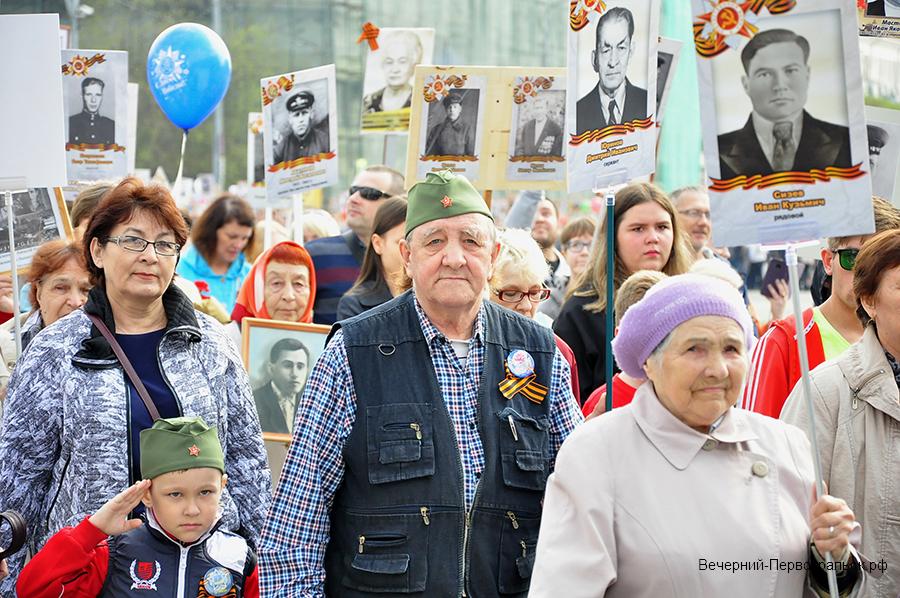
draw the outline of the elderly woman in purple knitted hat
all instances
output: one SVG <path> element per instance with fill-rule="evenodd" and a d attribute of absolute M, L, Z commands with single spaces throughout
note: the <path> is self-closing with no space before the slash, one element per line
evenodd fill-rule
<path fill-rule="evenodd" d="M 755 413 L 733 408 L 747 370 L 753 324 L 739 294 L 726 283 L 691 273 L 663 280 L 626 312 L 613 345 L 617 364 L 630 376 L 646 379 L 631 404 L 582 425 L 564 443 L 546 491 L 530 597 L 693 597 L 706 596 L 797 598 L 828 589 L 823 554 L 832 553 L 841 596 L 859 594 L 864 580 L 849 535 L 859 527 L 845 501 L 829 496 L 814 499 L 814 475 L 809 443 L 800 429 Z"/>

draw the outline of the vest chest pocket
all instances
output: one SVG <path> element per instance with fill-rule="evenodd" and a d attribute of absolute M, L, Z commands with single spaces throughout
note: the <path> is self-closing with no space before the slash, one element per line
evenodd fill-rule
<path fill-rule="evenodd" d="M 502 528 L 500 542 L 500 559 L 498 571 L 498 590 L 500 594 L 518 594 L 527 592 L 529 587 L 535 559 L 536 546 L 540 524 L 539 518 L 517 516 L 515 513 L 509 512 Z"/>
<path fill-rule="evenodd" d="M 513 406 L 508 406 L 498 414 L 500 429 L 500 445 L 502 472 L 504 483 L 511 487 L 543 491 L 546 484 L 549 467 L 549 420 L 544 416 L 534 418 L 520 413 Z"/>
<path fill-rule="evenodd" d="M 433 430 L 433 412 L 430 404 L 388 404 L 366 408 L 366 428 L 368 463 L 368 479 L 371 484 L 380 484 L 428 476 L 435 474 Z"/>

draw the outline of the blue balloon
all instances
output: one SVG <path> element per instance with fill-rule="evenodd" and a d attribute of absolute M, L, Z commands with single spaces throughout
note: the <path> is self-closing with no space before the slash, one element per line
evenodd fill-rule
<path fill-rule="evenodd" d="M 214 31 L 204 25 L 193 23 L 181 23 L 169 27 L 157 36 L 150 48 L 147 63 L 147 79 L 154 98 L 171 122 L 183 130 L 188 131 L 203 122 L 215 109 L 227 92 L 231 76 L 231 58 L 226 44 Z"/>

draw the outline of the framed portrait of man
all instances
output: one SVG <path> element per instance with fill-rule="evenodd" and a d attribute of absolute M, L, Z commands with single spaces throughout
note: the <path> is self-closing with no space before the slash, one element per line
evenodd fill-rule
<path fill-rule="evenodd" d="M 128 173 L 130 152 L 134 149 L 130 144 L 128 77 L 128 53 L 123 51 L 65 49 L 61 51 L 66 138 L 67 174 L 70 182 L 83 182 L 122 177 Z"/>
<path fill-rule="evenodd" d="M 414 75 L 416 65 L 431 65 L 434 46 L 435 30 L 428 28 L 381 28 L 375 41 L 378 47 L 368 51 L 363 86 L 361 129 L 363 133 L 408 133 L 411 106 L 414 95 Z"/>
<path fill-rule="evenodd" d="M 17 270 L 20 274 L 27 273 L 33 256 L 39 246 L 51 240 L 72 238 L 72 230 L 62 188 L 31 188 L 24 192 L 13 194 L 13 225 Z M 8 214 L 6 205 L 0 202 L 0 273 L 7 274 L 11 271 L 10 251 L 8 231 Z"/>
<path fill-rule="evenodd" d="M 777 243 L 865 233 L 873 230 L 872 211 L 864 208 L 871 193 L 858 44 L 851 7 L 840 0 L 830 0 L 784 7 L 776 13 L 746 14 L 739 4 L 722 2 L 711 10 L 708 2 L 694 0 L 695 36 L 701 92 L 702 133 L 713 215 L 715 242 L 732 244 Z"/>
<path fill-rule="evenodd" d="M 671 88 L 683 44 L 681 41 L 663 37 L 661 36 L 657 56 L 657 81 L 656 96 L 657 126 L 661 124 L 665 107 L 668 99 L 668 95 Z"/>
<path fill-rule="evenodd" d="M 568 187 L 570 192 L 589 190 L 607 186 L 611 181 L 622 182 L 653 173 L 655 169 L 657 60 L 660 0 L 611 0 L 604 3 L 571 2 L 569 14 L 568 49 L 568 99 L 567 103 Z"/>
<path fill-rule="evenodd" d="M 858 6 L 859 34 L 864 36 L 871 37 L 900 37 L 900 0 L 866 0 L 865 3 L 859 1 Z"/>
<path fill-rule="evenodd" d="M 337 134 L 337 108 L 334 64 L 261 79 L 265 181 L 268 197 L 273 200 L 287 198 L 299 192 L 332 185 L 337 182 L 338 171 Z"/>
<path fill-rule="evenodd" d="M 566 77 L 535 75 L 516 76 L 511 89 L 510 133 L 508 143 L 508 160 L 506 166 L 506 178 L 511 181 L 524 180 L 540 181 L 565 179 L 565 153 L 567 145 L 565 137 Z"/>
<path fill-rule="evenodd" d="M 256 318 L 245 318 L 242 322 L 242 355 L 249 375 L 255 403 L 264 437 L 268 440 L 290 440 L 294 424 L 294 416 L 298 402 L 305 388 L 310 371 L 323 351 L 330 327 L 312 324 L 304 324 Z"/>
<path fill-rule="evenodd" d="M 869 167 L 872 179 L 872 190 L 873 194 L 890 200 L 896 207 L 900 208 L 900 187 L 897 183 L 897 174 L 900 169 L 900 112 L 888 109 L 866 106 L 868 150 L 869 148 Z"/>

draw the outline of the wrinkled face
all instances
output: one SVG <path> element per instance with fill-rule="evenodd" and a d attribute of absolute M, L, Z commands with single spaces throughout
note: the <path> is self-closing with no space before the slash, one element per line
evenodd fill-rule
<path fill-rule="evenodd" d="M 417 297 L 423 305 L 433 305 L 448 309 L 467 309 L 481 301 L 499 249 L 490 232 L 493 223 L 481 214 L 464 214 L 426 223 L 414 229 L 409 243 L 404 240 L 400 246 L 405 268 L 414 285 Z"/>
<path fill-rule="evenodd" d="M 649 201 L 635 206 L 624 213 L 618 226 L 616 250 L 629 275 L 641 269 L 661 271 L 667 263 L 673 247 L 673 230 L 671 218 L 668 212 L 655 202 Z"/>
<path fill-rule="evenodd" d="M 644 368 L 660 401 L 670 412 L 687 425 L 705 433 L 710 425 L 729 408 L 734 405 L 741 388 L 748 365 L 744 337 L 741 327 L 732 319 L 719 316 L 701 316 L 686 321 L 672 331 L 668 345 L 659 354 L 648 359 Z"/>
<path fill-rule="evenodd" d="M 580 275 L 587 266 L 589 260 L 592 241 L 592 235 L 583 235 L 571 238 L 564 248 L 563 254 L 574 276 Z"/>
<path fill-rule="evenodd" d="M 491 279 L 491 287 L 490 300 L 504 307 L 515 311 L 528 318 L 534 318 L 540 303 L 539 301 L 533 301 L 528 297 L 527 293 L 543 289 L 542 281 L 536 280 L 523 271 L 507 267 L 495 272 Z M 512 303 L 501 300 L 495 291 L 510 290 L 526 293 L 520 301 L 516 303 Z"/>
<path fill-rule="evenodd" d="M 305 265 L 298 265 L 279 262 L 269 262 L 266 267 L 264 289 L 265 294 L 264 303 L 271 319 L 294 322 L 298 322 L 305 312 L 309 302 L 310 293 L 309 268 Z"/>
<path fill-rule="evenodd" d="M 545 96 L 539 95 L 533 99 L 533 110 L 532 114 L 539 120 L 545 119 L 548 114 L 548 102 Z"/>
<path fill-rule="evenodd" d="M 403 263 L 399 248 L 400 242 L 404 236 L 405 225 L 400 224 L 387 231 L 384 235 L 373 234 L 372 239 L 373 249 L 380 257 L 383 270 L 386 277 L 392 276 L 402 271 Z"/>
<path fill-rule="evenodd" d="M 70 259 L 60 268 L 47 274 L 43 278 L 36 282 L 36 291 L 37 307 L 40 311 L 44 326 L 48 326 L 86 303 L 88 294 L 91 288 L 88 272 L 75 259 Z"/>
<path fill-rule="evenodd" d="M 308 375 L 308 357 L 306 351 L 299 349 L 288 351 L 280 351 L 276 357 L 275 361 L 268 364 L 269 373 L 273 383 L 284 396 L 298 396 L 303 389 Z"/>
<path fill-rule="evenodd" d="M 447 111 L 448 116 L 451 121 L 456 121 L 459 117 L 461 113 L 461 104 L 456 102 L 448 104 Z"/>
<path fill-rule="evenodd" d="M 87 86 L 83 90 L 83 103 L 86 110 L 91 113 L 97 113 L 99 110 L 102 102 L 103 94 L 103 87 L 98 84 L 92 84 Z"/>
<path fill-rule="evenodd" d="M 236 260 L 241 252 L 245 249 L 253 232 L 253 228 L 240 224 L 236 221 L 229 221 L 216 231 L 217 242 L 216 245 L 216 257 L 219 261 L 230 264 Z"/>
<path fill-rule="evenodd" d="M 806 103 L 810 72 L 800 46 L 793 42 L 777 42 L 769 45 L 759 50 L 749 63 L 747 74 L 742 77 L 743 86 L 752 103 L 754 111 L 767 120 L 775 122 L 785 119 L 802 110 Z"/>
<path fill-rule="evenodd" d="M 538 204 L 532 223 L 531 234 L 532 238 L 544 249 L 552 247 L 556 242 L 558 235 L 558 220 L 555 207 L 549 200 L 542 199 Z"/>
<path fill-rule="evenodd" d="M 220 497 L 228 478 L 215 468 L 194 468 L 181 471 L 175 471 L 162 474 L 152 479 L 151 487 L 147 491 L 142 500 L 146 507 L 151 508 L 161 527 L 182 542 L 188 544 L 195 542 L 213 526 L 217 519 Z"/>
<path fill-rule="evenodd" d="M 842 242 L 833 250 L 823 249 L 821 253 L 824 268 L 827 274 L 832 275 L 832 297 L 840 301 L 844 308 L 851 311 L 856 311 L 856 298 L 853 288 L 853 272 L 845 270 L 840 264 L 837 251 L 841 249 L 859 249 L 862 245 L 871 235 L 850 238 Z"/>
<path fill-rule="evenodd" d="M 172 281 L 177 261 L 177 256 L 159 256 L 152 245 L 148 245 L 142 252 L 138 253 L 127 250 L 112 242 L 101 243 L 96 237 L 91 240 L 91 255 L 96 266 L 103 269 L 107 293 L 136 303 L 149 303 L 159 299 Z M 176 237 L 171 229 L 143 210 L 135 210 L 132 217 L 129 221 L 117 224 L 110 232 L 110 237 L 135 236 L 150 241 L 165 241 L 176 243 Z"/>
<path fill-rule="evenodd" d="M 678 197 L 677 216 L 682 229 L 688 233 L 694 251 L 698 252 L 711 241 L 711 223 L 709 198 L 705 194 L 693 191 L 685 191 Z"/>
<path fill-rule="evenodd" d="M 878 337 L 884 346 L 890 350 L 895 357 L 900 358 L 895 352 L 900 348 L 900 265 L 883 273 L 875 295 L 871 297 L 862 298 L 861 303 L 868 314 L 872 319 L 876 320 Z"/>
<path fill-rule="evenodd" d="M 395 37 L 382 47 L 382 67 L 387 85 L 394 88 L 405 86 L 413 76 L 415 65 L 415 50 L 409 42 Z"/>
<path fill-rule="evenodd" d="M 592 55 L 594 70 L 599 74 L 599 86 L 606 94 L 611 95 L 624 83 L 629 62 L 634 49 L 634 40 L 629 36 L 628 23 L 623 19 L 613 19 L 605 22 L 598 34 L 596 47 Z"/>
<path fill-rule="evenodd" d="M 293 133 L 297 138 L 301 138 L 305 136 L 310 127 L 311 113 L 311 108 L 308 107 L 293 111 L 289 111 L 288 120 Z"/>
<path fill-rule="evenodd" d="M 386 198 L 382 198 L 374 201 L 366 200 L 358 192 L 349 196 L 346 205 L 346 222 L 348 227 L 358 234 L 365 237 L 369 236 L 376 211 Z M 386 172 L 373 172 L 363 171 L 358 174 L 353 181 L 352 186 L 376 188 L 384 193 L 389 193 L 392 180 L 390 174 Z"/>

